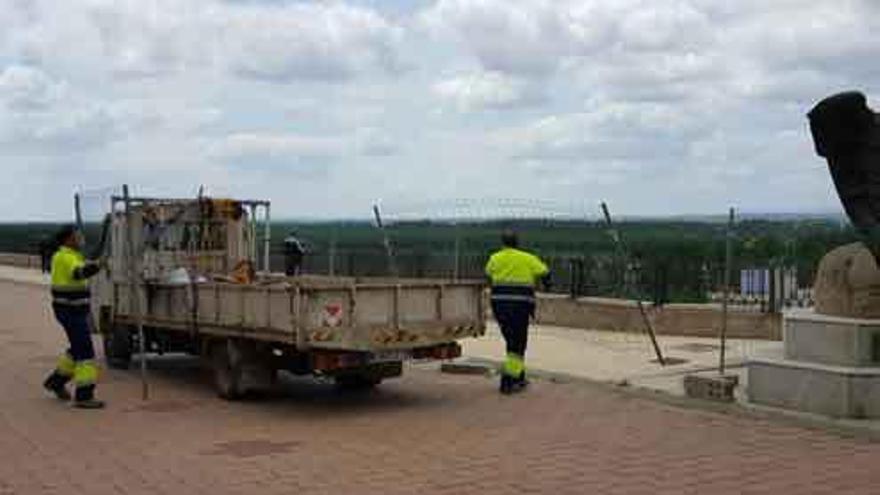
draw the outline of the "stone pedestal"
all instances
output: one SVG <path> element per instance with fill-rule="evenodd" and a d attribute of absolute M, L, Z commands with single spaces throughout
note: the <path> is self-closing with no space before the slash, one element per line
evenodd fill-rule
<path fill-rule="evenodd" d="M 785 315 L 783 326 L 784 351 L 782 356 L 756 358 L 747 362 L 748 378 L 748 397 L 750 401 L 759 404 L 837 417 L 858 418 L 880 418 L 880 319 L 872 319 L 832 316 L 804 312 Z"/>

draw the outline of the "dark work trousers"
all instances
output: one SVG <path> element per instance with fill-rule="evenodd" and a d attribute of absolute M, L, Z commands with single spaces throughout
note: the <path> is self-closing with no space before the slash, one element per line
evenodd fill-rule
<path fill-rule="evenodd" d="M 494 300 L 492 303 L 492 308 L 495 318 L 499 325 L 506 344 L 506 351 L 524 358 L 526 351 L 530 318 L 534 311 L 534 302 L 524 301 L 518 301 Z"/>
<path fill-rule="evenodd" d="M 93 368 L 95 355 L 91 335 L 89 320 L 89 306 L 67 306 L 59 304 L 53 304 L 54 315 L 63 328 L 67 336 L 69 344 L 68 354 L 79 367 L 86 363 Z M 78 400 L 87 400 L 92 398 L 95 387 L 94 383 L 76 383 L 77 388 L 76 395 Z"/>

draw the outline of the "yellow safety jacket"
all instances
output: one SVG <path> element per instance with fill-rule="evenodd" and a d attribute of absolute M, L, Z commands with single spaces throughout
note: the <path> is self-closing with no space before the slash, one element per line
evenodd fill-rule
<path fill-rule="evenodd" d="M 51 267 L 51 289 L 54 304 L 69 306 L 79 306 L 88 307 L 90 295 L 87 279 L 98 271 L 98 266 L 86 262 L 85 258 L 79 251 L 63 246 L 52 256 Z"/>
<path fill-rule="evenodd" d="M 512 248 L 503 248 L 491 256 L 485 268 L 485 273 L 492 281 L 492 301 L 517 301 L 534 302 L 534 288 L 538 280 L 549 273 L 547 265 L 536 256 L 527 252 Z"/>

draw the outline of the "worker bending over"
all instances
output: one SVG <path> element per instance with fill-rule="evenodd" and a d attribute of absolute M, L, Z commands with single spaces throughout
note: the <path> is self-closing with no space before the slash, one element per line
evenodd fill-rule
<path fill-rule="evenodd" d="M 501 393 L 508 394 L 520 391 L 528 385 L 525 375 L 525 355 L 530 317 L 534 316 L 535 306 L 535 285 L 543 279 L 546 284 L 549 268 L 536 256 L 518 248 L 519 243 L 517 233 L 506 229 L 502 235 L 503 248 L 492 255 L 485 268 L 486 275 L 491 279 L 491 301 L 492 309 L 506 343 L 506 358 L 502 371 L 500 386 Z"/>
<path fill-rule="evenodd" d="M 59 359 L 57 367 L 44 382 L 44 387 L 62 400 L 70 400 L 71 396 L 65 387 L 72 379 L 75 386 L 73 406 L 88 409 L 98 409 L 104 407 L 104 402 L 94 399 L 94 391 L 98 373 L 92 341 L 89 321 L 90 303 L 90 294 L 87 279 L 98 273 L 101 268 L 101 263 L 87 261 L 80 251 L 83 241 L 81 233 L 74 226 L 65 226 L 57 235 L 56 240 L 59 247 L 51 258 L 51 279 L 52 305 L 55 317 L 66 333 L 69 343 L 69 348 Z"/>

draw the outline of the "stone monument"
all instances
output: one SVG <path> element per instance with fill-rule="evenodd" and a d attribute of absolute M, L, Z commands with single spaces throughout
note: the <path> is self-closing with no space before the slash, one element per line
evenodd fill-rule
<path fill-rule="evenodd" d="M 781 356 L 754 358 L 747 363 L 749 400 L 754 403 L 837 417 L 858 418 L 880 418 L 880 268 L 880 117 L 868 107 L 864 94 L 847 91 L 822 100 L 808 114 L 811 131 L 817 153 L 826 159 L 837 191 L 847 215 L 861 238 L 860 242 L 838 247 L 824 256 L 819 265 L 814 286 L 815 310 L 791 312 L 784 315 L 783 330 L 783 352 Z"/>

